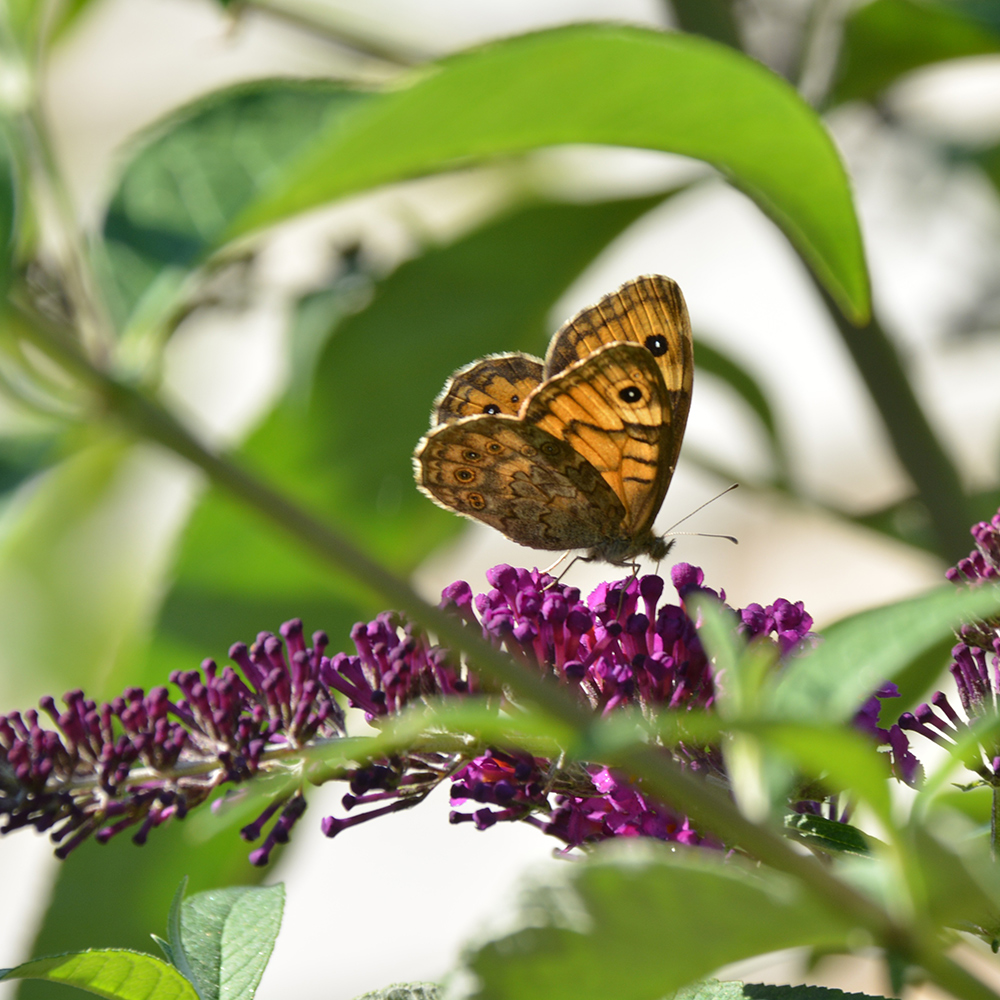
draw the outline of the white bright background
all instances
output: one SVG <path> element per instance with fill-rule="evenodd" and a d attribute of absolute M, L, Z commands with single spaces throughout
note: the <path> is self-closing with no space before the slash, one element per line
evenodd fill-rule
<path fill-rule="evenodd" d="M 937 163 L 921 136 L 992 139 L 1000 136 L 1000 60 L 980 59 L 917 74 L 895 89 L 890 107 L 908 125 L 908 137 L 890 136 L 868 114 L 845 107 L 830 122 L 854 178 L 877 295 L 887 324 L 903 345 L 922 399 L 970 485 L 981 488 L 997 481 L 1000 455 L 1000 337 L 945 338 L 944 332 L 989 285 L 998 258 L 1000 227 L 995 201 L 978 176 Z M 891 502 L 908 488 L 851 362 L 784 238 L 748 200 L 720 182 L 678 199 L 632 227 L 571 288 L 552 314 L 552 327 L 636 273 L 663 272 L 681 282 L 697 331 L 745 364 L 759 378 L 776 409 L 799 482 L 810 494 L 858 511 Z M 447 825 L 447 796 L 328 842 L 319 833 L 318 818 L 331 810 L 342 789 L 319 789 L 288 853 L 268 879 L 285 882 L 288 894 L 283 929 L 259 996 L 344 1000 L 396 980 L 437 979 L 451 967 L 463 941 L 504 915 L 526 868 L 554 866 L 551 843 L 527 827 L 503 826 L 484 833 Z M 48 101 L 62 159 L 83 217 L 95 221 L 127 137 L 166 111 L 206 90 L 240 79 L 275 74 L 384 77 L 386 68 L 274 19 L 251 13 L 236 22 L 207 0 L 102 0 L 53 59 Z M 318 279 L 331 236 L 362 236 L 388 264 L 413 251 L 412 220 L 425 232 L 444 239 L 475 223 L 483 209 L 504 197 L 503 178 L 431 179 L 368 196 L 284 228 L 264 256 L 260 298 L 246 316 L 191 323 L 170 349 L 169 390 L 216 439 L 237 439 L 277 385 L 275 376 L 289 297 Z M 732 604 L 801 598 L 820 625 L 851 611 L 918 592 L 942 580 L 939 561 L 832 519 L 819 510 L 737 490 L 684 526 L 737 535 L 741 544 L 695 537 L 679 538 L 674 557 L 704 566 L 709 586 L 725 588 Z M 281 0 L 289 13 L 325 10 L 360 33 L 391 34 L 417 54 L 439 53 L 497 36 L 572 20 L 611 18 L 665 26 L 663 11 L 654 0 L 525 0 L 489 6 L 453 0 Z M 567 149 L 537 155 L 531 172 L 538 187 L 592 196 L 628 194 L 691 172 L 691 165 L 670 157 L 627 151 Z M 25 959 L 55 866 L 46 840 L 24 833 L 0 841 L 0 873 L 6 897 L 23 903 L 0 908 L 1 966 Z M 706 378 L 696 385 L 687 443 L 752 477 L 766 454 L 739 403 Z M 476 580 L 497 561 L 531 565 L 531 554 L 487 529 L 472 525 L 461 541 L 420 568 L 415 581 L 429 598 L 457 577 Z M 164 499 L 161 519 L 146 546 L 149 563 L 167 558 L 181 515 L 194 496 L 194 480 L 175 464 L 153 456 L 137 464 L 126 494 L 145 506 L 153 484 Z M 712 495 L 718 485 L 686 464 L 683 457 L 659 523 L 665 528 Z M 752 976 L 801 981 L 797 955 Z M 605 571 L 578 564 L 570 579 L 586 591 Z M 841 988 L 885 989 L 881 982 L 840 980 Z"/>

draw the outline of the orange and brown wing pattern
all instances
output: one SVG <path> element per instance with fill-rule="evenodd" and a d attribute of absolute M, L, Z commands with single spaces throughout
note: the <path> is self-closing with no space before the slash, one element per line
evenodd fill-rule
<path fill-rule="evenodd" d="M 524 422 L 535 425 L 567 443 L 594 467 L 622 502 L 626 513 L 620 533 L 633 536 L 647 532 L 658 512 L 673 473 L 675 457 L 673 416 L 659 367 L 650 351 L 634 342 L 604 346 L 585 359 L 576 362 L 538 387 L 529 399 L 522 414 Z"/>
<path fill-rule="evenodd" d="M 609 532 L 616 535 L 626 513 L 621 502 L 594 467 L 566 441 L 555 438 L 544 429 L 507 415 L 468 417 L 433 428 L 419 443 L 413 460 L 418 487 L 441 507 L 487 523 L 518 543 L 540 549 L 555 550 L 592 547 L 601 543 Z"/>
<path fill-rule="evenodd" d="M 465 417 L 484 414 L 494 415 L 501 414 L 517 415 L 525 399 L 542 380 L 543 361 L 526 354 L 512 353 L 500 355 L 491 355 L 470 364 L 455 372 L 445 385 L 434 405 L 431 421 L 435 424 L 447 423 Z"/>

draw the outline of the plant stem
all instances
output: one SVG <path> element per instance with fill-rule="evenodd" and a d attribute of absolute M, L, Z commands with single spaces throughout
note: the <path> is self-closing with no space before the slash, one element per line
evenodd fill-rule
<path fill-rule="evenodd" d="M 857 327 L 848 319 L 814 276 L 814 282 L 826 304 L 883 420 L 896 454 L 913 481 L 929 514 L 939 553 L 950 562 L 955 562 L 967 553 L 969 548 L 967 501 L 957 472 L 931 426 L 915 395 L 896 347 L 888 337 L 874 314 L 865 326 Z"/>

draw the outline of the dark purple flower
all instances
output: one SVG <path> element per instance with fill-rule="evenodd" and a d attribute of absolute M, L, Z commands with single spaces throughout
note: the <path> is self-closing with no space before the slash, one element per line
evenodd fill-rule
<path fill-rule="evenodd" d="M 169 678 L 176 691 L 130 688 L 110 703 L 96 705 L 77 690 L 66 695 L 62 711 L 50 697 L 39 704 L 52 727 L 45 728 L 37 711 L 0 715 L 0 814 L 6 818 L 4 832 L 28 825 L 50 833 L 62 858 L 90 835 L 103 842 L 129 827 L 140 844 L 154 827 L 185 814 L 224 787 L 238 785 L 265 771 L 284 773 L 307 752 L 346 734 L 338 695 L 377 726 L 415 702 L 476 695 L 481 685 L 459 661 L 393 612 L 388 612 L 351 630 L 355 651 L 326 656 L 327 635 L 316 632 L 309 647 L 298 620 L 283 625 L 278 636 L 262 632 L 251 647 L 238 642 L 229 651 L 234 665 L 221 668 L 207 659 L 200 670 L 174 672 Z M 715 677 L 684 602 L 698 592 L 726 598 L 704 587 L 702 570 L 680 563 L 670 574 L 680 602 L 663 602 L 664 580 L 654 575 L 601 585 L 587 598 L 545 574 L 501 565 L 486 574 L 491 590 L 476 597 L 461 581 L 445 589 L 441 603 L 526 667 L 564 685 L 600 716 L 631 706 L 640 712 L 710 710 L 715 700 Z M 685 818 L 647 796 L 624 776 L 597 764 L 559 762 L 504 748 L 483 749 L 466 736 L 443 734 L 421 747 L 331 774 L 310 770 L 309 780 L 345 779 L 344 818 L 326 817 L 321 824 L 326 835 L 419 803 L 440 783 L 450 780 L 454 822 L 473 822 L 482 829 L 501 821 L 526 820 L 573 846 L 618 836 L 648 836 L 687 843 L 707 843 Z M 793 652 L 809 634 L 812 621 L 799 604 L 779 600 L 765 608 L 755 605 L 736 613 L 748 637 L 770 637 L 782 655 Z M 275 846 L 284 842 L 307 807 L 302 784 L 291 784 L 241 834 L 249 841 L 263 840 L 250 856 L 255 864 L 266 864 Z M 706 769 L 726 780 L 718 748 L 681 744 L 662 749 L 690 769 Z M 493 691 L 493 704 L 512 707 Z"/>

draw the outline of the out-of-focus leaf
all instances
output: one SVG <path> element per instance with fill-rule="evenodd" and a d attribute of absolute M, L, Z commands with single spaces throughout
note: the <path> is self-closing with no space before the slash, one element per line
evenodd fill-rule
<path fill-rule="evenodd" d="M 738 28 L 733 12 L 733 0 L 671 0 L 677 24 L 683 31 L 702 35 L 730 46 L 738 50 L 741 48 Z"/>
<path fill-rule="evenodd" d="M 597 143 L 655 149 L 692 156 L 714 164 L 779 224 L 848 314 L 860 320 L 869 314 L 868 286 L 860 235 L 844 170 L 830 138 L 815 113 L 788 84 L 760 64 L 727 48 L 694 36 L 609 26 L 573 26 L 502 41 L 419 70 L 409 86 L 393 88 L 355 109 L 273 176 L 268 188 L 227 231 L 230 237 L 359 190 L 491 158 L 561 143 Z"/>
<path fill-rule="evenodd" d="M 180 110 L 154 128 L 145 143 L 127 165 L 106 214 L 104 232 L 111 278 L 108 289 L 117 320 L 123 325 L 146 293 L 155 293 L 155 282 L 170 284 L 196 265 L 237 215 L 268 182 L 270 178 L 318 132 L 325 133 L 345 111 L 366 96 L 334 81 L 260 80 L 216 92 Z"/>
<path fill-rule="evenodd" d="M 16 206 L 15 169 L 12 154 L 3 129 L 0 127 L 0 301 L 5 297 L 10 284 L 17 242 L 16 233 Z"/>
<path fill-rule="evenodd" d="M 266 875 L 266 871 L 249 865 L 247 845 L 232 831 L 205 843 L 194 843 L 187 833 L 184 822 L 173 821 L 152 832 L 147 843 L 140 848 L 131 842 L 127 830 L 103 846 L 88 839 L 61 864 L 51 901 L 32 949 L 35 954 L 114 946 L 140 949 L 147 946 L 150 928 L 162 928 L 176 888 L 182 878 L 189 875 L 189 885 L 195 892 L 230 885 L 251 885 Z M 67 996 L 64 989 L 45 982 L 27 981 L 18 989 L 19 1000 L 58 1000 Z"/>
<path fill-rule="evenodd" d="M 801 893 L 789 880 L 768 874 L 748 875 L 735 864 L 725 866 L 663 849 L 657 844 L 626 852 L 610 851 L 576 865 L 565 874 L 567 886 L 535 894 L 525 907 L 525 917 L 533 926 L 485 946 L 472 956 L 469 964 L 481 983 L 477 998 L 516 997 L 520 1000 L 607 1000 L 646 1000 L 667 994 L 725 964 L 763 952 L 802 945 L 841 946 L 850 929 Z"/>
<path fill-rule="evenodd" d="M 4 637 L 0 668 L 3 684 L 0 698 L 5 707 L 26 708 L 44 692 L 60 697 L 65 690 L 83 686 L 93 698 L 120 693 L 125 667 L 147 637 L 177 525 L 170 518 L 161 456 L 113 437 L 99 438 L 20 487 L 11 497 L 0 520 L 0 632 Z"/>
<path fill-rule="evenodd" d="M 903 75 L 922 66 L 962 57 L 1000 52 L 1000 24 L 992 29 L 983 21 L 966 16 L 958 3 L 944 3 L 933 0 L 876 0 L 856 8 L 846 21 L 842 46 L 831 99 L 838 103 L 850 100 L 872 100 Z"/>
<path fill-rule="evenodd" d="M 284 902 L 284 888 L 281 884 L 267 887 L 236 886 L 203 892 L 187 899 L 182 903 L 181 932 L 184 953 L 191 964 L 200 1000 L 252 1000 L 271 954 L 280 926 Z"/>
<path fill-rule="evenodd" d="M 940 643 L 961 623 L 994 615 L 1000 608 L 1000 588 L 988 586 L 977 589 L 959 589 L 948 586 L 919 597 L 863 612 L 840 621 L 825 630 L 823 641 L 811 654 L 795 659 L 777 680 L 769 704 L 781 716 L 800 719 L 821 718 L 830 722 L 849 718 L 869 695 Z M 935 665 L 931 659 L 924 663 L 929 668 Z M 934 677 L 930 674 L 924 681 L 929 684 Z"/>
<path fill-rule="evenodd" d="M 119 949 L 88 951 L 37 959 L 23 964 L 0 975 L 0 979 L 9 980 L 20 978 L 40 979 L 52 983 L 74 986 L 110 1000 L 198 1000 L 198 995 L 192 985 L 171 965 L 152 955 Z"/>
<path fill-rule="evenodd" d="M 709 373 L 726 382 L 751 408 L 759 418 L 768 437 L 779 479 L 787 479 L 787 457 L 780 438 L 772 409 L 760 385 L 751 373 L 729 355 L 696 338 L 695 343 L 695 359 L 698 369 Z"/>
<path fill-rule="evenodd" d="M 984 842 L 980 838 L 974 845 L 967 843 L 963 853 L 958 853 L 953 845 L 945 845 L 932 836 L 925 827 L 917 825 L 911 831 L 915 855 L 920 867 L 920 888 L 926 895 L 921 909 L 926 908 L 938 924 L 966 929 L 970 926 L 987 930 L 992 938 L 1000 934 L 1000 876 L 987 855 Z"/>

